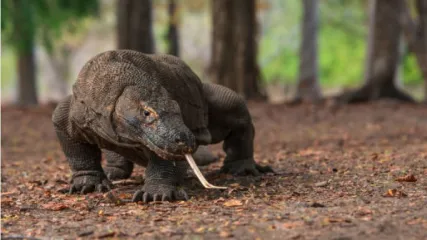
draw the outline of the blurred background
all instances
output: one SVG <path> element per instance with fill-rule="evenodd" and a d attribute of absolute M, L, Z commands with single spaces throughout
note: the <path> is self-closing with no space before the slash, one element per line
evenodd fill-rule
<path fill-rule="evenodd" d="M 1 48 L 1 104 L 33 105 L 50 102 L 56 102 L 71 92 L 71 87 L 84 63 L 98 53 L 117 48 L 133 49 L 148 53 L 169 53 L 179 56 L 194 70 L 203 81 L 211 81 L 228 86 L 249 99 L 264 99 L 272 102 L 295 101 L 317 101 L 325 97 L 350 92 L 346 102 L 374 100 L 385 96 L 402 100 L 422 100 L 425 94 L 423 85 L 427 75 L 426 4 L 426 0 L 233 0 L 38 0 L 3 0 L 1 20 L 2 31 Z"/>

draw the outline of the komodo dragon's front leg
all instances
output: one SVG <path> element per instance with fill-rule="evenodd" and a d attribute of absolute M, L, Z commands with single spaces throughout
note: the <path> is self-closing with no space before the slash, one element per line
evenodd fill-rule
<path fill-rule="evenodd" d="M 208 83 L 204 83 L 203 88 L 205 96 L 208 102 L 209 112 L 209 123 L 208 127 L 212 137 L 212 144 L 218 143 L 224 140 L 223 148 L 226 154 L 226 156 L 221 172 L 230 173 L 236 175 L 243 175 L 247 174 L 256 175 L 267 172 L 273 172 L 270 166 L 261 166 L 256 163 L 254 159 L 254 139 L 255 131 L 249 111 L 243 98 L 233 91 L 225 87 L 219 85 Z"/>
<path fill-rule="evenodd" d="M 184 189 L 181 186 L 184 180 L 188 165 L 185 161 L 173 161 L 162 159 L 153 153 L 150 157 L 145 172 L 145 181 L 144 186 L 133 195 L 132 201 L 136 202 L 141 201 L 145 202 L 156 201 L 188 200 L 188 196 Z"/>
<path fill-rule="evenodd" d="M 112 186 L 111 182 L 108 180 L 101 166 L 101 151 L 98 146 L 87 143 L 82 140 L 76 139 L 70 136 L 70 125 L 69 116 L 70 102 L 71 98 L 69 97 L 59 103 L 54 112 L 52 118 L 55 130 L 61 146 L 73 172 L 70 193 L 77 192 L 85 193 L 92 192 L 96 190 L 102 192 L 110 190 Z"/>

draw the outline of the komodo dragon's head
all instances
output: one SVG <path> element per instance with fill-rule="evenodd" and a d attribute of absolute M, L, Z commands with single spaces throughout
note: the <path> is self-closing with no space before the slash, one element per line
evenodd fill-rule
<path fill-rule="evenodd" d="M 141 89 L 130 86 L 125 88 L 119 97 L 116 102 L 113 116 L 116 127 L 116 132 L 120 138 L 124 139 L 128 142 L 141 143 L 159 156 L 165 159 L 183 159 L 184 154 L 195 152 L 196 146 L 196 141 L 194 135 L 184 123 L 178 103 L 170 98 L 169 94 L 161 87 L 154 89 Z"/>

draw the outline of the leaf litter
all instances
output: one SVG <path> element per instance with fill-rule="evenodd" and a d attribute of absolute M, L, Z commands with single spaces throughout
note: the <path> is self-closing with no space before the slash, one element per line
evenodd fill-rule
<path fill-rule="evenodd" d="M 144 238 L 177 239 L 196 237 L 241 239 L 239 238 L 270 239 L 280 235 L 284 239 L 300 238 L 309 239 L 328 239 L 339 238 L 342 232 L 355 239 L 362 238 L 361 232 L 369 232 L 372 237 L 386 235 L 390 238 L 396 237 L 393 232 L 382 232 L 378 226 L 396 226 L 405 237 L 422 240 L 427 229 L 425 201 L 426 181 L 425 157 L 427 153 L 427 125 L 424 107 L 401 105 L 397 108 L 385 107 L 384 103 L 340 107 L 332 111 L 328 107 L 304 105 L 292 107 L 281 105 L 267 105 L 263 103 L 250 103 L 250 109 L 257 133 L 254 146 L 256 159 L 259 163 L 272 165 L 278 174 L 255 177 L 235 177 L 225 174 L 214 174 L 221 167 L 221 162 L 201 168 L 203 174 L 213 185 L 229 187 L 224 191 L 190 186 L 198 180 L 192 175 L 185 179 L 191 200 L 168 203 L 139 204 L 130 202 L 133 192 L 143 184 L 143 168 L 137 166 L 130 179 L 114 182 L 115 190 L 103 194 L 71 195 L 61 191 L 67 187 L 70 171 L 56 138 L 51 122 L 52 108 L 45 107 L 35 110 L 23 110 L 3 106 L 2 113 L 2 237 L 19 236 L 38 238 L 106 238 L 137 239 Z M 224 159 L 220 144 L 211 147 L 214 153 Z M 380 222 L 383 217 L 392 216 L 387 223 Z M 312 114 L 319 119 L 313 122 Z"/>

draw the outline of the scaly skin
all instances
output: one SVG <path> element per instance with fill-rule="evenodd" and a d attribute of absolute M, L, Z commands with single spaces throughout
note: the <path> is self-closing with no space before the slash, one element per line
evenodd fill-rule
<path fill-rule="evenodd" d="M 214 84 L 203 84 L 185 63 L 175 57 L 163 55 L 149 55 L 127 50 L 118 50 L 100 54 L 88 62 L 82 70 L 73 89 L 73 94 L 62 101 L 55 110 L 52 118 L 58 138 L 73 173 L 70 193 L 86 193 L 94 191 L 108 191 L 112 186 L 110 180 L 124 179 L 130 177 L 135 163 L 146 167 L 146 177 L 144 185 L 134 194 L 133 201 L 168 201 L 188 199 L 188 195 L 181 186 L 188 164 L 183 159 L 183 154 L 193 152 L 199 164 L 206 164 L 218 160 L 204 146 L 194 153 L 199 145 L 213 144 L 224 141 L 223 148 L 227 155 L 221 171 L 237 175 L 256 175 L 273 170 L 269 167 L 262 167 L 255 163 L 253 155 L 253 141 L 255 132 L 250 115 L 243 99 L 230 89 Z M 101 165 L 101 148 L 108 162 L 103 170 Z"/>
<path fill-rule="evenodd" d="M 233 91 L 225 87 L 215 84 L 203 83 L 204 94 L 207 99 L 209 112 L 209 123 L 208 127 L 212 137 L 212 144 L 218 143 L 224 140 L 223 147 L 226 154 L 223 167 L 221 169 L 222 172 L 229 173 L 235 175 L 258 175 L 261 173 L 272 172 L 273 170 L 268 166 L 263 167 L 255 163 L 253 153 L 253 149 L 255 130 L 249 112 L 245 103 L 244 99 Z"/>
<path fill-rule="evenodd" d="M 58 105 L 53 116 L 54 127 L 63 150 L 68 160 L 73 173 L 71 183 L 70 193 L 79 192 L 83 194 L 90 192 L 97 191 L 103 192 L 112 188 L 112 184 L 107 178 L 101 166 L 101 151 L 96 145 L 90 144 L 71 135 L 69 133 L 72 127 L 68 119 L 68 114 L 70 102 L 70 98 L 66 98 L 58 104 Z"/>
<path fill-rule="evenodd" d="M 113 180 L 117 180 L 126 179 L 130 177 L 132 173 L 134 167 L 134 163 L 132 161 L 121 155 L 112 151 L 106 150 L 104 150 L 105 157 L 107 162 L 106 167 L 105 165 L 104 170 L 108 179 Z"/>

